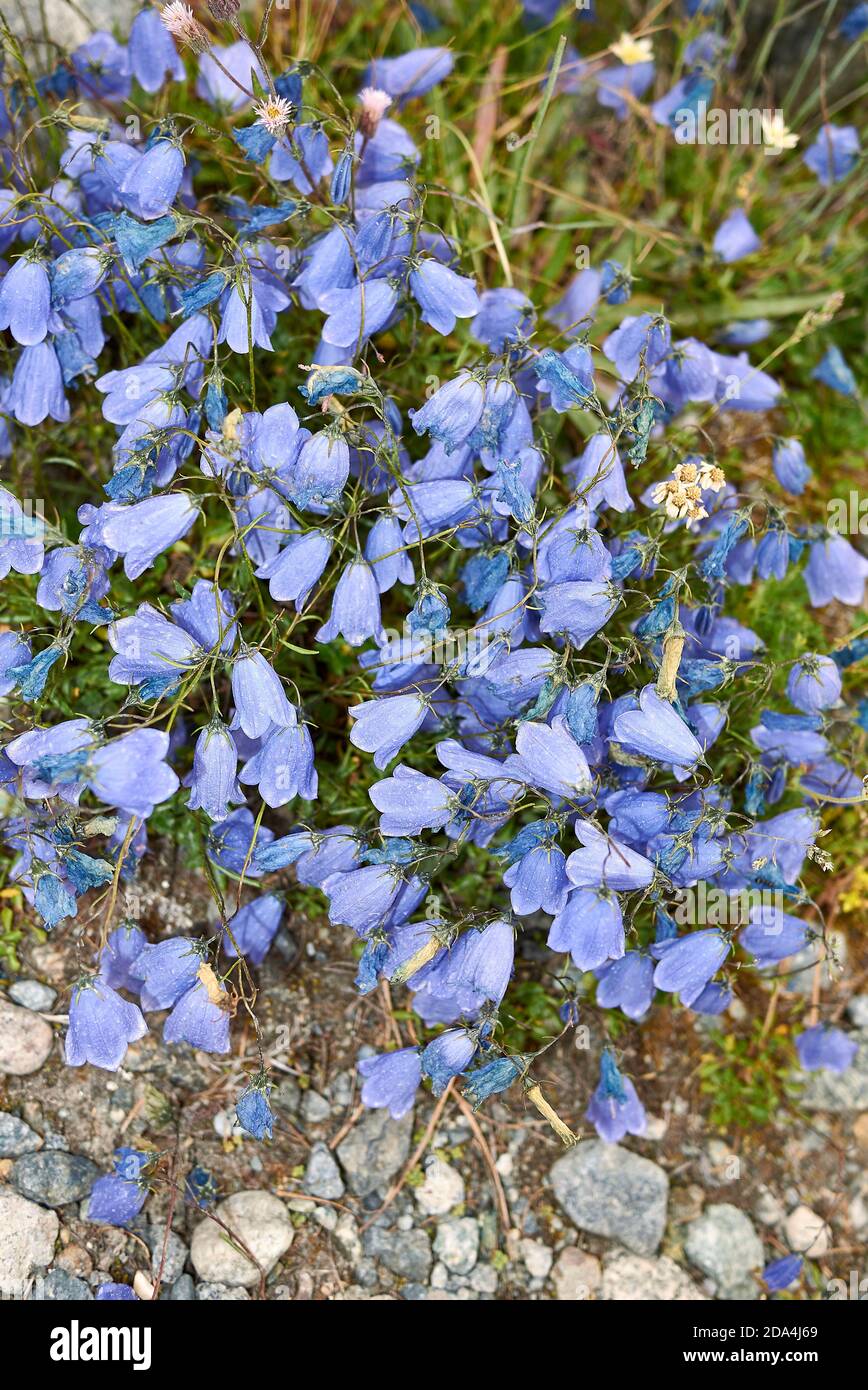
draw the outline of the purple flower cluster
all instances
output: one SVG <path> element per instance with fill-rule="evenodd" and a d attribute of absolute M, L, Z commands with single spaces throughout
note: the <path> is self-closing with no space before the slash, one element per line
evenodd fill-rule
<path fill-rule="evenodd" d="M 477 1100 L 529 1078 L 530 1060 L 502 1056 L 497 1025 L 524 923 L 544 912 L 557 971 L 569 982 L 568 1024 L 583 991 L 635 1021 L 648 1015 L 659 991 L 704 1014 L 729 1007 L 733 959 L 773 968 L 822 928 L 803 916 L 802 866 L 816 851 L 822 801 L 857 801 L 862 788 L 837 749 L 851 724 L 842 678 L 848 650 L 794 653 L 775 700 L 760 637 L 726 611 L 740 587 L 802 572 L 810 605 L 861 604 L 868 561 L 838 532 L 797 525 L 780 500 L 756 509 L 711 457 L 685 453 L 666 477 L 654 459 L 672 421 L 685 430 L 694 412 L 763 412 L 781 403 L 782 387 L 747 358 L 675 333 L 663 313 L 629 312 L 632 273 L 615 260 L 582 270 L 552 304 L 474 279 L 426 203 L 412 102 L 451 75 L 453 51 L 430 47 L 373 62 L 352 113 L 313 118 L 306 67 L 271 75 L 242 39 L 222 48 L 176 5 L 136 17 L 127 46 L 98 33 L 43 83 L 40 100 L 61 100 L 68 88 L 105 104 L 106 119 L 65 125 L 57 175 L 37 193 L 18 156 L 17 133 L 32 119 L 24 93 L 3 109 L 0 325 L 16 355 L 1 405 L 14 430 L 69 420 L 72 392 L 95 399 L 116 435 L 104 495 L 82 505 L 71 536 L 34 522 L 11 494 L 0 490 L 0 574 L 29 575 L 54 635 L 0 634 L 0 691 L 17 702 L 21 730 L 0 751 L 0 773 L 15 806 L 1 832 L 14 857 L 12 877 L 49 929 L 76 915 L 80 898 L 133 871 L 147 850 L 146 823 L 158 807 L 179 797 L 206 834 L 212 872 L 258 889 L 215 924 L 213 940 L 149 939 L 132 923 L 112 930 L 70 998 L 66 1061 L 114 1070 L 160 1011 L 165 1043 L 228 1052 L 237 956 L 259 965 L 280 928 L 285 898 L 272 877 L 294 866 L 298 882 L 322 890 L 330 920 L 361 940 L 358 989 L 406 985 L 430 1041 L 361 1062 L 363 1103 L 405 1115 L 425 1079 L 438 1095 L 458 1076 Z M 350 706 L 348 739 L 377 769 L 367 824 L 312 826 L 323 760 L 338 761 L 346 745 L 321 742 L 293 678 L 292 652 L 316 659 L 330 646 L 355 649 L 371 696 Z M 231 158 L 268 170 L 255 203 L 235 195 L 203 210 L 186 125 L 161 118 L 133 140 L 112 114 L 135 88 L 150 94 L 186 77 L 171 32 L 198 54 L 197 95 L 231 124 Z M 601 107 L 627 120 L 655 79 L 647 42 L 621 41 L 604 67 L 566 66 L 561 83 L 593 83 Z M 118 701 L 99 718 L 52 718 L 52 681 L 85 645 L 99 644 Z M 708 925 L 682 931 L 669 912 L 675 897 L 703 883 L 728 897 L 775 892 L 791 911 L 754 916 L 743 931 Z M 462 363 L 403 412 L 380 345 L 399 337 L 418 352 L 455 335 Z M 587 1116 L 609 1143 L 645 1129 L 642 1101 L 607 1047 Z M 447 913 L 435 877 L 469 845 L 504 882 L 499 911 Z M 251 362 L 275 353 L 288 320 L 309 322 L 316 345 L 306 362 L 280 361 L 280 399 L 258 408 L 239 386 Z M 130 604 L 116 597 L 178 552 L 205 554 L 211 533 L 223 546 L 174 602 Z M 95 1220 L 131 1220 L 145 1190 L 126 1150 L 117 1173 L 101 1179 L 90 1201 Z M 824 185 L 846 178 L 859 153 L 855 132 L 825 125 L 803 160 Z M 709 264 L 761 254 L 761 221 L 735 207 L 709 237 Z M 853 1047 L 839 1030 L 816 1025 L 799 1042 L 804 1067 L 846 1067 Z M 751 738 L 733 744 L 725 782 L 711 772 L 739 689 L 757 700 Z M 769 463 L 783 492 L 798 497 L 813 477 L 797 438 L 781 438 Z M 238 1123 L 259 1140 L 272 1135 L 267 1077 L 258 1074 L 237 1101 Z M 121 367 L 111 345 L 118 314 L 157 330 L 156 347 Z M 717 58 L 713 44 L 695 52 L 677 101 L 704 100 Z M 582 420 L 583 450 L 572 459 L 547 444 L 562 415 Z M 426 560 L 445 540 L 460 557 L 457 574 L 431 574 Z M 251 577 L 243 593 L 220 582 L 226 553 Z M 820 378 L 843 391 L 841 365 L 833 355 Z M 600 308 L 618 324 L 590 347 Z M 383 604 L 400 614 L 402 633 L 386 632 Z M 308 649 L 283 632 L 310 633 Z"/>

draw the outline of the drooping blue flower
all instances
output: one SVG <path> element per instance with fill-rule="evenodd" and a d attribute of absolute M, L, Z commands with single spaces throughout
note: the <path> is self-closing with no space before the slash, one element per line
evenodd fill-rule
<path fill-rule="evenodd" d="M 359 557 L 345 567 L 336 585 L 329 620 L 317 631 L 316 638 L 318 642 L 330 642 L 340 635 L 352 646 L 359 646 L 371 636 L 377 641 L 383 641 L 379 593 L 376 578 L 369 564 Z"/>
<path fill-rule="evenodd" d="M 858 133 L 854 126 L 839 126 L 832 123 L 824 123 L 820 128 L 815 141 L 804 154 L 803 163 L 814 173 L 821 184 L 826 188 L 842 180 L 851 172 L 859 157 L 861 150 Z"/>
<path fill-rule="evenodd" d="M 717 930 L 711 928 L 693 932 L 677 940 L 667 943 L 654 971 L 654 983 L 657 988 L 668 992 L 677 993 L 684 1004 L 689 1007 L 697 999 L 730 952 L 731 946 Z"/>
<path fill-rule="evenodd" d="M 806 1071 L 827 1070 L 841 1074 L 851 1066 L 858 1050 L 857 1042 L 846 1035 L 842 1030 L 826 1025 L 818 1024 L 807 1029 L 796 1038 L 795 1044 L 801 1065 Z"/>
<path fill-rule="evenodd" d="M 773 470 L 778 481 L 784 490 L 795 496 L 801 496 L 813 474 L 806 462 L 803 446 L 799 440 L 794 438 L 782 438 L 775 441 L 772 457 Z"/>
<path fill-rule="evenodd" d="M 51 307 L 51 284 L 46 262 L 41 254 L 29 252 L 13 263 L 0 282 L 0 328 L 9 329 L 15 341 L 24 346 L 31 346 L 42 342 L 48 332 Z"/>
<path fill-rule="evenodd" d="M 713 249 L 716 256 L 726 264 L 732 263 L 756 252 L 762 244 L 743 209 L 736 208 L 728 214 L 716 231 L 713 242 Z"/>
<path fill-rule="evenodd" d="M 381 330 L 390 320 L 398 304 L 398 288 L 389 278 L 371 278 L 351 287 L 329 290 L 320 296 L 320 306 L 328 316 L 322 330 L 323 341 L 333 347 L 351 349 Z"/>
<path fill-rule="evenodd" d="M 598 1134 L 606 1143 L 618 1143 L 629 1133 L 639 1136 L 644 1135 L 647 1125 L 646 1114 L 632 1082 L 620 1073 L 611 1049 L 607 1047 L 603 1051 L 600 1064 L 600 1079 L 586 1112 L 586 1118 L 593 1123 Z"/>
<path fill-rule="evenodd" d="M 788 698 L 799 709 L 809 714 L 815 714 L 837 703 L 840 698 L 842 686 L 840 674 L 834 661 L 829 657 L 808 653 L 792 666 L 786 686 Z"/>
<path fill-rule="evenodd" d="M 124 569 L 128 579 L 135 579 L 152 566 L 156 557 L 186 535 L 199 516 L 199 510 L 189 493 L 179 492 L 153 497 L 128 507 L 117 508 L 108 519 L 103 529 L 104 542 L 124 558 Z"/>
<path fill-rule="evenodd" d="M 421 47 L 394 58 L 376 58 L 370 65 L 366 75 L 366 85 L 383 91 L 398 101 L 404 102 L 422 95 L 445 79 L 452 71 L 454 58 L 450 49 L 443 47 Z"/>
<path fill-rule="evenodd" d="M 140 980 L 132 974 L 132 970 L 142 950 L 147 944 L 147 939 L 139 927 L 133 921 L 124 921 L 107 936 L 105 946 L 98 957 L 99 975 L 113 990 L 125 989 L 131 992 L 139 992 Z"/>
<path fill-rule="evenodd" d="M 496 1059 L 478 1068 L 469 1074 L 463 1093 L 475 1110 L 492 1095 L 502 1093 L 511 1087 L 524 1073 L 526 1069 L 522 1058 L 505 1056 Z"/>
<path fill-rule="evenodd" d="M 772 1261 L 766 1265 L 762 1272 L 762 1279 L 769 1291 L 773 1293 L 782 1291 L 794 1283 L 800 1277 L 804 1264 L 803 1256 L 796 1254 L 791 1254 Z"/>
<path fill-rule="evenodd" d="M 364 1078 L 361 1095 L 363 1105 L 372 1108 L 387 1108 L 393 1120 L 400 1119 L 412 1109 L 422 1074 L 420 1054 L 416 1048 L 405 1048 L 397 1051 L 365 1059 L 359 1063 L 358 1069 Z"/>
<path fill-rule="evenodd" d="M 439 387 L 421 409 L 410 413 L 414 431 L 418 435 L 428 434 L 443 444 L 447 455 L 458 448 L 473 432 L 480 420 L 484 402 L 484 390 L 479 381 L 467 372 L 461 372 L 456 378 Z"/>
<path fill-rule="evenodd" d="M 171 1008 L 196 980 L 206 950 L 200 941 L 184 937 L 175 937 L 153 944 L 143 944 L 138 956 L 129 969 L 130 978 L 136 982 L 135 988 L 140 991 L 142 1009 L 146 1012 Z"/>
<path fill-rule="evenodd" d="M 558 717 L 550 724 L 525 719 L 520 723 L 516 736 L 516 753 L 509 756 L 504 763 L 504 770 L 517 780 L 564 798 L 573 799 L 587 794 L 591 786 L 591 776 L 587 758 L 570 733 L 564 719 Z"/>
<path fill-rule="evenodd" d="M 470 326 L 470 330 L 474 338 L 490 347 L 495 354 L 503 352 L 507 344 L 527 335 L 533 324 L 533 307 L 530 300 L 520 291 L 510 288 L 484 290 L 479 296 L 479 308 Z"/>
<path fill-rule="evenodd" d="M 260 739 L 274 728 L 292 728 L 298 723 L 296 710 L 287 698 L 281 680 L 261 651 L 245 649 L 233 664 L 231 680 L 235 711 L 229 727 L 233 730 L 239 729 L 250 739 Z"/>
<path fill-rule="evenodd" d="M 809 558 L 804 574 L 812 607 L 822 607 L 836 599 L 841 602 L 853 606 L 859 606 L 863 600 L 865 583 L 868 578 L 868 562 L 842 535 L 831 533 L 824 539 L 815 541 L 810 545 Z"/>
<path fill-rule="evenodd" d="M 419 694 L 406 694 L 366 701 L 349 709 L 348 713 L 354 721 L 349 740 L 357 747 L 374 754 L 374 764 L 379 769 L 384 769 L 422 724 L 427 712 L 427 703 Z"/>
<path fill-rule="evenodd" d="M 80 1066 L 86 1063 L 110 1071 L 117 1071 L 123 1061 L 128 1045 L 144 1036 L 148 1029 L 140 1009 L 124 1000 L 103 980 L 96 976 L 73 987 L 69 1010 L 69 1023 L 65 1043 L 65 1059 L 68 1066 Z"/>
<path fill-rule="evenodd" d="M 648 886 L 654 878 L 654 865 L 645 857 L 612 836 L 604 834 L 589 822 L 576 821 L 576 833 L 583 847 L 569 855 L 567 862 L 567 872 L 570 879 L 577 887 L 605 887 L 618 891 L 627 891 Z"/>
<path fill-rule="evenodd" d="M 423 257 L 411 266 L 409 277 L 410 289 L 420 308 L 422 320 L 444 336 L 452 332 L 458 318 L 472 318 L 479 312 L 480 302 L 473 280 L 459 275 L 433 257 Z"/>
<path fill-rule="evenodd" d="M 504 997 L 512 973 L 514 956 L 514 934 L 512 926 L 507 922 L 497 919 L 482 930 L 469 929 L 460 940 L 461 950 L 454 946 L 445 970 L 445 981 L 449 991 L 469 990 L 481 998 L 497 1003 Z"/>
<path fill-rule="evenodd" d="M 332 547 L 331 537 L 325 532 L 317 529 L 302 534 L 291 536 L 286 545 L 272 558 L 265 561 L 256 571 L 257 577 L 268 579 L 270 596 L 280 602 L 294 602 L 298 613 L 304 608 L 312 591 L 320 579 L 330 556 Z"/>
<path fill-rule="evenodd" d="M 177 774 L 164 762 L 169 750 L 169 734 L 154 729 L 137 728 L 95 750 L 91 755 L 88 773 L 88 784 L 93 792 L 108 805 L 144 818 L 151 816 L 155 806 L 168 799 L 178 789 L 179 781 Z"/>
<path fill-rule="evenodd" d="M 186 1042 L 191 1046 L 206 1052 L 223 1053 L 230 1051 L 229 1034 L 230 1015 L 228 1009 L 211 1000 L 208 986 L 201 978 L 178 999 L 164 1025 L 163 1038 L 166 1043 Z M 228 1005 L 228 997 L 223 986 L 219 984 L 218 989 L 221 1000 Z"/>
<path fill-rule="evenodd" d="M 95 1296 L 95 1301 L 140 1301 L 130 1285 L 111 1282 L 107 1282 L 98 1286 Z"/>
<path fill-rule="evenodd" d="M 125 1228 L 139 1214 L 148 1196 L 147 1182 L 142 1178 L 142 1172 L 150 1160 L 150 1155 L 128 1148 L 121 1148 L 115 1151 L 115 1171 L 96 1180 L 92 1188 L 87 1207 L 86 1220 Z"/>
<path fill-rule="evenodd" d="M 852 370 L 837 345 L 832 345 L 826 351 L 822 359 L 811 373 L 812 379 L 819 381 L 838 393 L 847 397 L 856 397 L 858 393 L 858 386 Z"/>
<path fill-rule="evenodd" d="M 511 904 L 514 912 L 520 916 L 542 911 L 553 914 L 562 913 L 572 886 L 565 873 L 565 857 L 559 848 L 550 844 L 541 844 L 535 846 L 511 865 L 504 875 L 504 884 L 511 889 Z"/>
<path fill-rule="evenodd" d="M 236 1116 L 241 1127 L 256 1140 L 272 1139 L 273 1135 L 274 1116 L 269 1103 L 270 1087 L 257 1083 L 249 1086 L 238 1100 L 235 1109 Z"/>
<path fill-rule="evenodd" d="M 671 343 L 671 329 L 665 319 L 647 313 L 639 316 L 629 316 L 623 319 L 619 327 L 605 339 L 603 346 L 604 353 L 614 362 L 619 375 L 625 382 L 632 382 L 639 373 L 643 363 L 647 372 L 659 364 L 669 351 Z"/>
<path fill-rule="evenodd" d="M 635 1020 L 643 1018 L 653 1003 L 655 989 L 653 981 L 654 963 L 650 956 L 637 951 L 627 951 L 622 957 L 605 962 L 597 971 L 597 982 L 596 1000 L 598 1005 L 605 1008 L 618 1008 L 628 1017 Z"/>
<path fill-rule="evenodd" d="M 628 749 L 660 762 L 690 767 L 702 756 L 702 746 L 669 701 L 661 699 L 653 685 L 647 685 L 639 692 L 639 708 L 618 713 L 613 724 L 613 739 Z"/>
<path fill-rule="evenodd" d="M 99 29 L 71 53 L 72 67 L 83 89 L 88 95 L 113 100 L 124 100 L 129 96 L 130 86 L 128 50 L 109 33 Z"/>
<path fill-rule="evenodd" d="M 370 788 L 370 799 L 381 813 L 380 826 L 381 833 L 387 836 L 416 836 L 424 829 L 440 829 L 450 821 L 454 813 L 454 793 L 441 782 L 400 763 L 389 778 L 379 781 Z"/>
<path fill-rule="evenodd" d="M 182 149 L 174 140 L 160 139 L 144 152 L 126 174 L 118 190 L 119 196 L 129 212 L 147 222 L 164 217 L 172 207 L 184 176 L 185 161 Z"/>
<path fill-rule="evenodd" d="M 318 777 L 314 767 L 314 752 L 312 740 L 307 726 L 301 722 L 287 727 L 274 727 L 264 740 L 260 749 L 247 760 L 239 775 L 239 781 L 246 785 L 257 785 L 263 801 L 272 808 L 278 808 L 298 796 L 306 800 L 316 800 L 318 788 Z"/>
<path fill-rule="evenodd" d="M 604 627 L 617 609 L 619 598 L 606 583 L 577 581 L 546 585 L 540 594 L 543 610 L 539 625 L 542 632 L 566 636 L 577 649 L 581 649 L 594 635 Z"/>
<path fill-rule="evenodd" d="M 617 897 L 609 892 L 598 892 L 588 888 L 577 888 L 570 895 L 563 910 L 554 917 L 546 944 L 553 950 L 569 952 L 576 967 L 581 970 L 596 969 L 607 961 L 620 959 L 624 955 L 625 939 L 622 914 Z"/>
<path fill-rule="evenodd" d="M 65 393 L 61 366 L 55 346 L 47 339 L 25 348 L 18 356 L 10 388 L 6 397 L 5 408 L 19 423 L 29 426 L 39 425 L 47 416 L 63 424 L 69 419 L 70 409 Z"/>
<path fill-rule="evenodd" d="M 229 802 L 243 800 L 236 778 L 238 758 L 236 746 L 226 725 L 216 718 L 200 731 L 195 747 L 188 805 L 192 809 L 202 809 L 212 820 L 223 821 L 229 813 Z"/>
<path fill-rule="evenodd" d="M 167 80 L 183 81 L 185 74 L 184 65 L 171 36 L 156 10 L 145 7 L 135 16 L 130 27 L 128 53 L 130 71 L 144 91 L 152 94 L 160 90 Z"/>
<path fill-rule="evenodd" d="M 421 1066 L 422 1074 L 430 1077 L 432 1081 L 432 1089 L 435 1096 L 439 1096 L 453 1077 L 462 1074 L 470 1065 L 477 1050 L 476 1040 L 464 1029 L 449 1029 L 442 1033 L 425 1047 L 421 1056 Z"/>
<path fill-rule="evenodd" d="M 791 956 L 803 949 L 808 940 L 808 929 L 806 925 L 773 903 L 762 903 L 751 908 L 748 925 L 741 931 L 739 938 L 741 946 L 753 956 L 756 965 L 763 967 L 774 964 Z"/>
<path fill-rule="evenodd" d="M 281 922 L 285 910 L 283 901 L 276 894 L 262 894 L 238 910 L 229 921 L 230 932 L 224 934 L 223 949 L 231 959 L 237 955 L 236 949 L 254 965 L 261 964 L 270 948 Z"/>

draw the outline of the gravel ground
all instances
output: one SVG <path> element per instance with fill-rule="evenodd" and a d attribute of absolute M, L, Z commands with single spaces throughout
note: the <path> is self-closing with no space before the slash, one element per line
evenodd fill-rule
<path fill-rule="evenodd" d="M 175 1299 L 647 1300 L 756 1299 L 766 1296 L 757 1276 L 765 1262 L 792 1249 L 810 1254 L 810 1273 L 794 1293 L 798 1299 L 851 1296 L 868 1274 L 864 1240 L 868 1234 L 868 999 L 851 998 L 849 1016 L 866 1041 L 856 1066 L 843 1078 L 811 1077 L 798 1108 L 763 1130 L 721 1136 L 710 1130 L 697 1097 L 694 1060 L 704 1041 L 692 1015 L 662 1011 L 651 1029 L 634 1030 L 619 1041 L 651 1111 L 647 1137 L 614 1147 L 599 1142 L 581 1117 L 596 1076 L 596 1057 L 563 1041 L 550 1052 L 544 1087 L 583 1139 L 569 1152 L 518 1095 L 490 1103 L 476 1116 L 453 1094 L 442 1106 L 427 1097 L 400 1123 L 359 1106 L 355 1062 L 369 1052 L 413 1040 L 383 992 L 362 1001 L 353 990 L 349 934 L 298 918 L 278 939 L 261 973 L 260 1014 L 275 1086 L 272 1101 L 278 1121 L 273 1143 L 260 1145 L 239 1133 L 231 1107 L 257 1057 L 252 1032 L 235 1031 L 233 1055 L 223 1059 L 160 1043 L 157 1018 L 116 1075 L 64 1066 L 61 1055 L 65 993 L 87 951 L 87 937 L 67 934 L 22 951 L 23 970 L 0 994 L 0 1296 L 85 1300 L 107 1279 L 151 1285 L 162 1268 L 159 1297 Z M 119 1144 L 161 1151 L 160 1177 L 139 1219 L 126 1231 L 88 1221 L 87 1194 Z M 153 939 L 177 930 L 207 930 L 210 915 L 199 885 L 180 871 L 160 864 L 121 910 L 134 910 Z M 212 1173 L 218 1192 L 215 1214 L 255 1256 L 256 1265 L 226 1241 L 220 1226 L 182 1197 L 183 1180 L 194 1166 Z"/>

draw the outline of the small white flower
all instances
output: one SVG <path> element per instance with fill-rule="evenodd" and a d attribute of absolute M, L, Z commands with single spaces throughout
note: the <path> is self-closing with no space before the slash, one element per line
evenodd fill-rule
<path fill-rule="evenodd" d="M 791 132 L 785 124 L 781 111 L 776 111 L 772 113 L 763 111 L 761 115 L 761 123 L 764 143 L 771 151 L 778 152 L 795 148 L 799 141 L 799 135 Z"/>
<path fill-rule="evenodd" d="M 653 48 L 650 38 L 634 39 L 629 33 L 622 33 L 618 42 L 612 45 L 610 51 L 624 66 L 632 66 L 653 60 Z"/>
<path fill-rule="evenodd" d="M 254 104 L 254 111 L 263 127 L 272 135 L 280 135 L 286 128 L 293 118 L 294 110 L 292 102 L 286 98 L 278 96 L 269 96 Z"/>

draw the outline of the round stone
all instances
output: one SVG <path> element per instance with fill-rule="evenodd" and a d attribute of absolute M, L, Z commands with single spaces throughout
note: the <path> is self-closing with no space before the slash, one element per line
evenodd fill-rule
<path fill-rule="evenodd" d="M 40 1069 L 50 1054 L 53 1042 L 53 1032 L 51 1026 L 30 1009 L 20 1007 L 0 998 L 0 1073 L 18 1076 L 30 1075 Z"/>
<path fill-rule="evenodd" d="M 262 1191 L 245 1191 L 234 1194 L 218 1205 L 214 1214 L 246 1244 L 266 1275 L 270 1272 L 291 1245 L 294 1234 L 285 1205 L 272 1194 Z M 242 1250 L 231 1244 L 226 1232 L 216 1222 L 206 1218 L 197 1226 L 192 1238 L 190 1256 L 198 1278 L 206 1284 L 224 1285 L 233 1288 L 253 1288 L 259 1283 L 259 1271 Z M 201 1289 L 196 1296 L 202 1298 Z"/>

